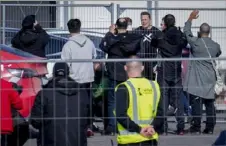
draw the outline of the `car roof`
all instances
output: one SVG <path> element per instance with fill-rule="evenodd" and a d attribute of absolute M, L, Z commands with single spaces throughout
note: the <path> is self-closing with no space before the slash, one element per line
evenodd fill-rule
<path fill-rule="evenodd" d="M 41 57 L 36 56 L 27 52 L 25 52 L 23 51 L 9 46 L 0 44 L 0 50 L 11 53 L 12 54 L 22 57 L 29 58 L 40 58 L 41 60 Z"/>

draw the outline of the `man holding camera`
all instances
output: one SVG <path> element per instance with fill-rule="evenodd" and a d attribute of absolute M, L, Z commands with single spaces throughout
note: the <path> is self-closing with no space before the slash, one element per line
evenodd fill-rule
<path fill-rule="evenodd" d="M 130 33 L 127 32 L 127 28 L 128 24 L 125 18 L 119 18 L 116 23 L 115 25 L 110 26 L 109 32 L 106 34 L 99 46 L 101 50 L 108 54 L 108 58 L 111 59 L 118 59 L 127 58 L 132 55 L 136 55 L 136 54 L 140 49 L 140 43 L 142 36 L 136 34 Z M 107 73 L 110 81 L 109 81 L 108 102 L 108 117 L 110 118 L 106 129 L 105 134 L 114 134 L 115 132 L 115 127 L 116 123 L 113 112 L 115 106 L 114 89 L 116 85 L 127 80 L 127 76 L 125 71 L 124 68 L 125 62 L 108 62 L 106 63 Z"/>

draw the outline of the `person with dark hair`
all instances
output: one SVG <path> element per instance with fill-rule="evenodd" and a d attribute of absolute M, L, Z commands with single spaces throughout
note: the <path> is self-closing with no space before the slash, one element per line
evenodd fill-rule
<path fill-rule="evenodd" d="M 176 22 L 175 19 L 174 15 L 170 14 L 166 15 L 163 19 L 164 23 L 166 28 L 174 27 Z"/>
<path fill-rule="evenodd" d="M 141 58 L 156 58 L 158 53 L 157 52 L 157 48 L 151 46 L 151 36 L 152 34 L 156 34 L 161 31 L 160 30 L 152 25 L 152 21 L 150 13 L 146 12 L 141 12 L 140 16 L 141 22 L 141 26 L 137 28 L 133 31 L 134 33 L 142 35 L 142 41 L 141 46 L 142 44 L 142 49 L 139 51 L 138 56 Z M 144 77 L 145 77 L 151 80 L 154 80 L 156 75 L 155 75 L 153 70 L 157 63 L 157 62 L 153 61 L 155 62 L 144 62 L 144 68 L 145 68 L 143 73 Z"/>
<path fill-rule="evenodd" d="M 99 46 L 101 50 L 108 54 L 108 58 L 111 59 L 116 59 L 127 58 L 131 55 L 136 55 L 137 53 L 140 49 L 140 44 L 142 36 L 132 33 L 128 33 L 127 28 L 127 22 L 125 18 L 119 18 L 116 22 L 116 24 L 111 26 L 110 27 L 109 31 L 102 40 Z M 108 114 L 109 120 L 108 125 L 104 132 L 104 134 L 114 134 L 116 129 L 116 121 L 114 117 L 113 111 L 115 108 L 114 87 L 118 84 L 125 81 L 127 78 L 126 71 L 125 73 L 124 68 L 125 62 L 107 62 L 106 64 L 107 74 L 109 78 L 108 102 Z M 117 35 L 116 33 L 117 30 Z"/>
<path fill-rule="evenodd" d="M 83 85 L 76 82 L 69 76 L 69 67 L 67 63 L 61 62 L 63 63 L 55 63 L 53 70 L 53 78 L 44 86 L 42 90 L 38 92 L 31 113 L 30 122 L 33 127 L 39 130 L 39 142 L 38 142 L 40 146 L 60 146 L 64 145 L 71 146 L 87 146 L 87 136 L 86 138 L 87 120 L 84 118 L 87 117 L 87 103 L 88 95 Z"/>
<path fill-rule="evenodd" d="M 132 31 L 132 19 L 128 17 L 125 17 L 125 18 L 127 22 L 127 31 Z"/>
<path fill-rule="evenodd" d="M 170 103 L 175 108 L 174 113 L 175 116 L 176 114 L 177 124 L 177 129 L 176 133 L 180 135 L 184 135 L 184 121 L 183 114 L 184 116 L 183 104 L 181 98 L 182 89 L 181 66 L 181 61 L 167 61 L 159 63 L 157 68 L 158 74 L 157 78 L 159 85 L 160 83 L 161 91 L 161 98 L 163 98 L 164 116 L 164 123 L 162 132 L 167 132 L 168 127 L 167 120 L 167 113 Z M 151 45 L 158 48 L 159 50 L 159 55 L 163 58 L 181 58 L 182 54 L 182 49 L 186 47 L 187 43 L 186 39 L 184 35 L 180 30 L 180 28 L 175 27 L 175 18 L 173 15 L 169 14 L 164 17 L 164 20 L 165 28 L 162 32 L 152 36 L 152 38 Z"/>
<path fill-rule="evenodd" d="M 35 17 L 35 15 L 27 15 L 22 22 L 22 29 L 15 35 L 11 41 L 12 46 L 21 50 L 32 54 L 41 57 L 45 57 L 45 48 L 48 43 L 50 39 L 49 35 L 46 32 L 40 25 L 37 21 Z"/>
<path fill-rule="evenodd" d="M 69 32 L 70 32 L 71 36 L 67 42 L 63 47 L 61 56 L 62 60 L 81 59 L 95 59 L 96 57 L 96 47 L 95 47 L 93 42 L 86 36 L 80 33 L 81 27 L 81 21 L 78 19 L 70 19 L 67 24 Z M 95 66 L 93 62 L 68 62 L 69 67 L 71 72 L 70 73 L 71 78 L 75 80 L 75 81 L 79 83 L 84 84 L 85 88 L 87 88 L 87 91 L 89 95 L 89 98 L 90 112 L 92 111 L 92 103 L 91 85 L 94 80 L 94 66 Z M 92 120 L 90 119 L 89 122 L 88 135 L 92 136 L 94 134 L 91 129 L 92 129 Z M 91 118 L 92 117 L 92 113 L 89 113 L 89 117 Z"/>
<path fill-rule="evenodd" d="M 201 119 L 203 108 L 204 103 L 206 110 L 206 118 L 207 116 L 206 126 L 203 132 L 205 134 L 213 134 L 216 121 L 216 115 L 214 103 L 215 99 L 215 94 L 214 87 L 216 83 L 216 77 L 215 66 L 212 66 L 216 63 L 210 60 L 195 60 L 193 61 L 189 61 L 188 68 L 189 68 L 185 78 L 184 86 L 184 90 L 188 93 L 191 100 L 192 110 L 193 121 L 191 126 L 187 132 L 196 133 L 201 133 Z M 189 43 L 191 47 L 190 57 L 194 58 L 197 57 L 213 58 L 218 57 L 221 55 L 220 45 L 212 40 L 209 36 L 211 28 L 207 23 L 203 23 L 200 27 L 198 37 L 195 37 L 192 33 L 191 29 L 192 21 L 198 18 L 199 10 L 194 10 L 190 15 L 186 23 L 185 22 L 184 32 Z"/>

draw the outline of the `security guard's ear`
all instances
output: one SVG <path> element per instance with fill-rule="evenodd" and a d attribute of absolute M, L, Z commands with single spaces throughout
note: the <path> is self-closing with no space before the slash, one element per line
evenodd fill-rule
<path fill-rule="evenodd" d="M 141 71 L 143 72 L 144 68 L 143 64 L 141 67 Z"/>
<path fill-rule="evenodd" d="M 127 71 L 128 69 L 126 65 L 124 65 L 124 70 Z"/>

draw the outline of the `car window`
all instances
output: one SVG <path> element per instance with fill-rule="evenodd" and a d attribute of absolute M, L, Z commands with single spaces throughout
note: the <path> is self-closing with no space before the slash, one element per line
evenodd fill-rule
<path fill-rule="evenodd" d="M 67 42 L 67 38 L 71 37 L 70 36 L 69 34 L 65 33 L 59 33 L 61 34 L 57 34 L 51 35 L 51 37 L 50 41 L 46 47 L 46 54 L 48 59 L 59 59 L 60 57 L 60 52 L 62 51 L 63 45 Z M 97 36 L 85 35 L 91 39 L 89 40 L 92 40 L 94 44 L 97 49 L 97 59 L 105 58 L 105 53 L 99 49 L 99 45 L 102 39 L 102 37 Z"/>

